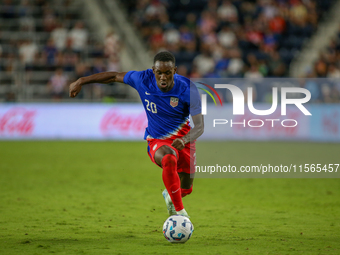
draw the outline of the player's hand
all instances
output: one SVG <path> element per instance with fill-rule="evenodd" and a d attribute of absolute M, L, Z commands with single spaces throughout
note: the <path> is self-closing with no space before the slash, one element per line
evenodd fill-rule
<path fill-rule="evenodd" d="M 178 150 L 181 150 L 185 148 L 185 144 L 183 139 L 179 138 L 177 138 L 173 141 L 172 146 Z"/>
<path fill-rule="evenodd" d="M 70 84 L 69 89 L 69 95 L 70 97 L 74 97 L 78 95 L 77 94 L 81 91 L 81 85 L 79 79 L 78 80 Z"/>

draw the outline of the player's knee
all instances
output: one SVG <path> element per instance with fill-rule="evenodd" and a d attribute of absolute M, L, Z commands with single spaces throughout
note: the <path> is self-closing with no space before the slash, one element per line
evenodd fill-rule
<path fill-rule="evenodd" d="M 163 169 L 167 169 L 169 171 L 175 171 L 176 168 L 175 168 L 177 164 L 177 159 L 175 155 L 171 154 L 168 154 L 164 155 L 161 162 L 162 164 Z"/>
<path fill-rule="evenodd" d="M 177 160 L 177 155 L 175 151 L 171 148 L 167 146 L 162 146 L 162 147 L 158 149 L 155 153 L 155 160 L 158 165 L 163 166 L 163 164 L 162 162 L 164 157 L 168 155 L 173 155 Z"/>

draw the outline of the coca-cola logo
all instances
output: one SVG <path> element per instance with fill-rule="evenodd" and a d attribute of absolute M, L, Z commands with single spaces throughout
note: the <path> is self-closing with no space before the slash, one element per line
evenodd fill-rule
<path fill-rule="evenodd" d="M 147 120 L 144 110 L 143 112 L 133 113 L 119 110 L 121 109 L 114 108 L 109 110 L 103 117 L 100 123 L 100 130 L 104 135 L 108 135 L 112 133 L 117 132 L 124 134 L 135 134 L 138 136 L 142 135 L 144 131 L 147 126 Z"/>
<path fill-rule="evenodd" d="M 3 134 L 13 134 L 28 135 L 32 133 L 34 129 L 34 118 L 36 115 L 36 111 L 34 110 L 28 110 L 24 108 L 20 107 L 16 108 L 13 108 L 4 113 L 2 116 L 0 114 L 0 135 Z"/>

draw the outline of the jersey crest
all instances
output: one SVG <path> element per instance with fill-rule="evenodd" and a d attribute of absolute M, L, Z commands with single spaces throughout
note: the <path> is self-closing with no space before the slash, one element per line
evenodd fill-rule
<path fill-rule="evenodd" d="M 175 97 L 171 97 L 170 100 L 170 105 L 173 107 L 179 106 L 178 105 L 179 98 Z"/>

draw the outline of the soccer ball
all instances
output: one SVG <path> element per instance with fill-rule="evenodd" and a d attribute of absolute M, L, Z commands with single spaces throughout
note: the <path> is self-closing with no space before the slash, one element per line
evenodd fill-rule
<path fill-rule="evenodd" d="M 163 227 L 163 234 L 164 236 L 169 242 L 174 243 L 183 243 L 189 240 L 192 234 L 193 230 L 193 225 L 190 220 L 186 217 L 181 215 L 175 215 L 171 216 L 164 222 Z"/>

